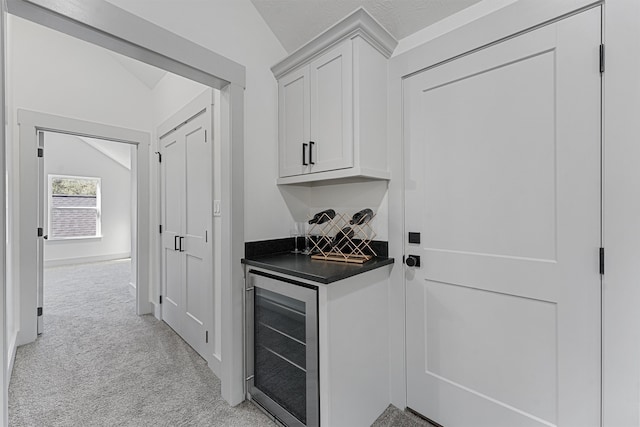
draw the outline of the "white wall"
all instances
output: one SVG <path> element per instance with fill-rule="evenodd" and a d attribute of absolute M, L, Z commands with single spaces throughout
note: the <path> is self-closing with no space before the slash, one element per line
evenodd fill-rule
<path fill-rule="evenodd" d="M 131 170 L 88 144 L 83 140 L 74 136 L 47 132 L 45 136 L 45 178 L 52 174 L 101 178 L 101 238 L 53 240 L 48 229 L 50 239 L 46 241 L 44 255 L 45 266 L 60 265 L 81 262 L 89 262 L 129 257 L 131 252 Z M 111 142 L 107 144 L 124 145 L 130 153 L 130 148 L 124 144 Z M 48 199 L 44 209 L 48 209 Z"/>
<path fill-rule="evenodd" d="M 286 56 L 286 52 L 249 0 L 219 0 L 206 2 L 199 0 L 184 0 L 180 2 L 179 13 L 174 2 L 158 0 L 109 0 L 111 3 L 241 64 L 246 67 L 245 118 L 245 240 L 249 241 L 283 237 L 288 235 L 288 226 L 293 219 L 275 183 L 277 176 L 277 86 L 270 67 Z"/>

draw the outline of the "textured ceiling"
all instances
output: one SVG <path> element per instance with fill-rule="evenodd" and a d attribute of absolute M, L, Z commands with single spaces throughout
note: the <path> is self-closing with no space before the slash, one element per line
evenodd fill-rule
<path fill-rule="evenodd" d="M 359 7 L 363 7 L 389 31 L 395 38 L 399 40 L 476 3 L 481 0 L 251 0 L 268 25 L 287 51 L 291 53 Z"/>

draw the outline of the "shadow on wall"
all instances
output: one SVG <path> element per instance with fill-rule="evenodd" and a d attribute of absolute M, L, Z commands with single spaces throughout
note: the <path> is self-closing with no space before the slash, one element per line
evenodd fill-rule
<path fill-rule="evenodd" d="M 306 221 L 311 214 L 324 209 L 332 208 L 339 212 L 353 213 L 363 208 L 370 208 L 376 213 L 375 226 L 378 240 L 388 240 L 388 205 L 387 200 L 388 182 L 383 180 L 370 180 L 366 181 L 354 179 L 337 182 L 323 183 L 325 184 L 316 183 L 309 185 L 280 185 L 279 190 L 292 216 L 292 221 Z"/>

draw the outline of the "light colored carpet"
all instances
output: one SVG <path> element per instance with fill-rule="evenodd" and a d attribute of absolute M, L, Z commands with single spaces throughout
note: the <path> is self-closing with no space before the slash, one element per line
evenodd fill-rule
<path fill-rule="evenodd" d="M 9 423 L 12 427 L 25 426 L 274 426 L 272 422 L 254 406 L 246 402 L 236 407 L 231 407 L 220 397 L 220 382 L 197 354 L 165 324 L 150 316 L 135 316 L 135 301 L 128 289 L 130 264 L 127 260 L 47 269 L 45 273 L 45 332 L 36 342 L 18 348 L 9 390 Z"/>
<path fill-rule="evenodd" d="M 32 426 L 236 426 L 248 427 L 274 426 L 270 419 L 248 402 L 231 408 L 220 396 L 220 380 L 211 372 L 203 359 L 164 323 L 149 315 L 135 316 L 135 299 L 129 291 L 130 264 L 129 260 L 45 269 L 45 332 L 36 342 L 18 348 L 9 390 L 9 425 L 13 427 Z M 375 423 L 374 427 L 422 427 L 430 424 L 390 405 Z"/>
<path fill-rule="evenodd" d="M 371 427 L 434 427 L 432 424 L 421 418 L 407 411 L 402 411 L 393 405 L 389 405 L 383 413 L 374 423 Z"/>

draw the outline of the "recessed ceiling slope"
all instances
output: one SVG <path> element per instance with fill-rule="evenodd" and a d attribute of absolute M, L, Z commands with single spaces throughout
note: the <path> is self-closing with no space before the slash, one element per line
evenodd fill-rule
<path fill-rule="evenodd" d="M 340 20 L 359 7 L 363 7 L 389 31 L 395 38 L 399 40 L 472 5 L 482 0 L 251 0 L 256 8 L 288 53 L 291 53 Z"/>

